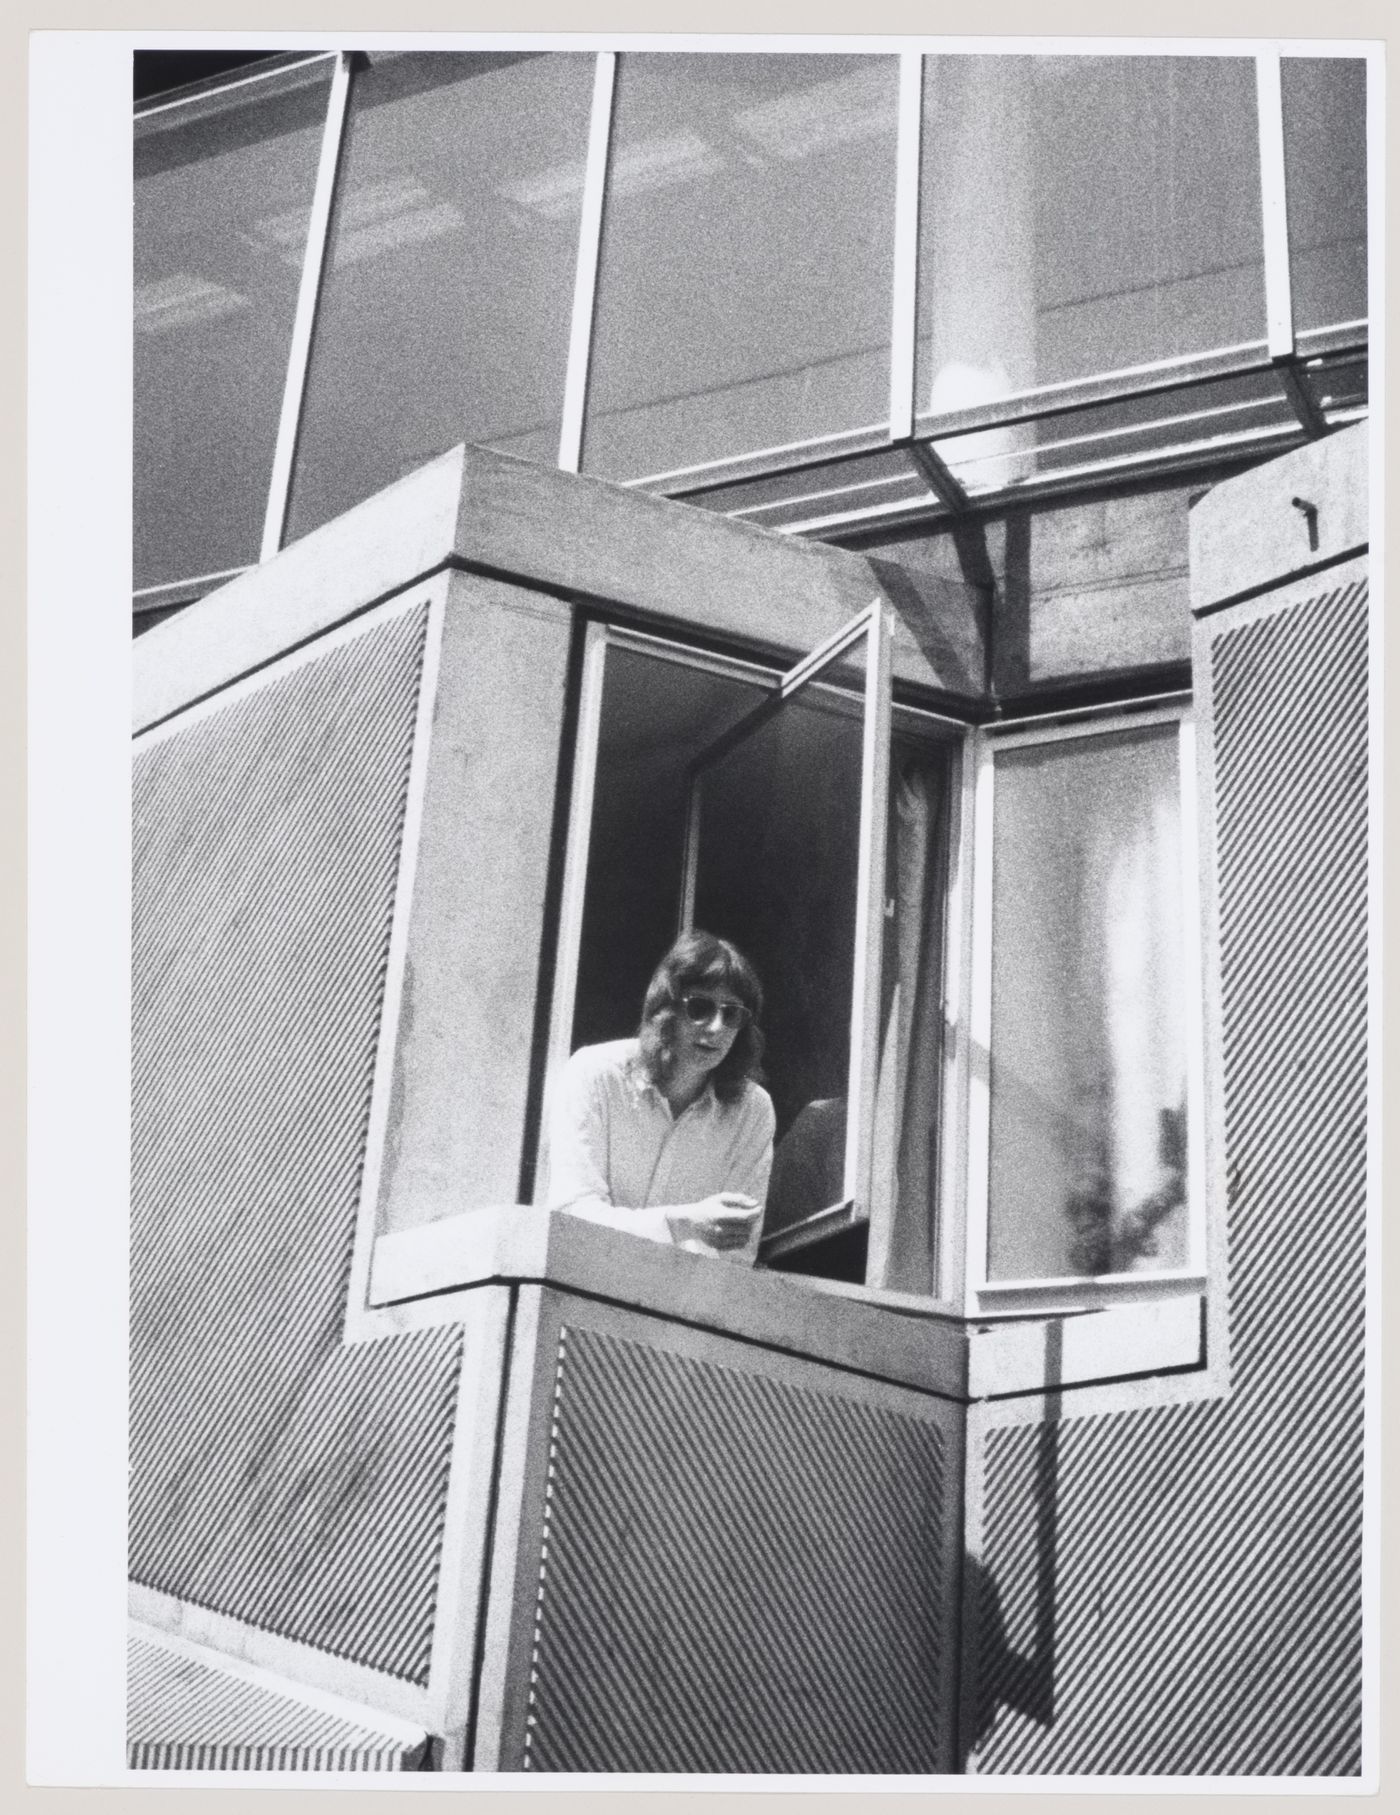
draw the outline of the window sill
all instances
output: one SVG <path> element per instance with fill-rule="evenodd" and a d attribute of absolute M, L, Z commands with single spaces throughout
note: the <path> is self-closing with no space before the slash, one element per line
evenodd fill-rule
<path fill-rule="evenodd" d="M 1159 1300 L 969 1325 L 968 1394 L 974 1400 L 1053 1392 L 1064 1387 L 1201 1368 L 1205 1366 L 1204 1299 L 1193 1292 Z"/>
<path fill-rule="evenodd" d="M 1063 1388 L 1204 1367 L 1203 1300 L 1194 1292 L 1160 1300 L 1004 1319 L 963 1318 L 917 1297 L 748 1268 L 690 1253 L 562 1213 L 528 1207 L 504 1206 L 474 1211 L 379 1237 L 375 1245 L 368 1308 L 353 1320 L 358 1340 L 387 1335 L 403 1327 L 405 1310 L 415 1321 L 457 1321 L 467 1312 L 466 1294 L 485 1285 L 534 1285 L 590 1297 L 961 1402 L 1053 1393 Z"/>
<path fill-rule="evenodd" d="M 1072 1314 L 1084 1311 L 1106 1310 L 1125 1305 L 1203 1295 L 1207 1284 L 1205 1273 L 1190 1268 L 1158 1271 L 1049 1279 L 1039 1281 L 985 1282 L 976 1288 L 976 1302 L 981 1315 Z"/>

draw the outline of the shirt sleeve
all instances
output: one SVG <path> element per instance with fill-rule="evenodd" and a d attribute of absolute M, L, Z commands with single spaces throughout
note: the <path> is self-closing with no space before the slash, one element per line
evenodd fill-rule
<path fill-rule="evenodd" d="M 607 1166 L 608 1136 L 605 1096 L 593 1070 L 579 1052 L 568 1061 L 556 1077 L 549 1119 L 548 1206 L 558 1210 L 589 1204 L 611 1206 L 613 1201 Z"/>
<path fill-rule="evenodd" d="M 761 1205 L 765 1204 L 773 1161 L 775 1114 L 769 1094 L 760 1086 L 751 1083 L 742 1104 L 744 1119 L 735 1148 L 730 1177 L 724 1188 L 750 1196 Z"/>

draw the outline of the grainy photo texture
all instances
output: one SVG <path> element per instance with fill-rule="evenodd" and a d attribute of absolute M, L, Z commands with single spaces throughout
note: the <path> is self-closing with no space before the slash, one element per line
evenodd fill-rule
<path fill-rule="evenodd" d="M 1368 978 L 1367 57 L 1347 54 L 902 49 L 820 53 L 788 47 L 138 52 L 135 58 L 134 882 L 129 1761 L 133 1769 L 604 1773 L 1356 1778 L 1362 1767 L 1362 1508 Z"/>

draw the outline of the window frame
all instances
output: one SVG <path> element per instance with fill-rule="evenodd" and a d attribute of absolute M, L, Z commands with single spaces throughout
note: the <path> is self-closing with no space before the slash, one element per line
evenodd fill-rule
<path fill-rule="evenodd" d="M 1069 1313 L 1205 1293 L 1209 1286 L 1211 1244 L 1207 1208 L 1204 988 L 1195 719 L 1189 694 L 1175 694 L 1083 711 L 1051 712 L 979 727 L 969 734 L 964 791 L 964 825 L 959 867 L 969 879 L 958 909 L 964 917 L 958 997 L 967 1004 L 964 1036 L 958 1043 L 961 1171 L 943 1182 L 959 1191 L 942 1220 L 946 1232 L 955 1223 L 957 1238 L 941 1246 L 939 1279 L 955 1288 L 949 1295 L 967 1317 Z M 1182 919 L 1187 1128 L 1188 1265 L 1159 1271 L 1000 1281 L 987 1280 L 990 1166 L 991 1100 L 995 773 L 997 752 L 1053 745 L 1168 723 L 1177 724 L 1177 770 L 1180 817 L 1178 868 Z"/>
<path fill-rule="evenodd" d="M 914 244 L 925 184 L 920 153 L 927 112 L 924 77 L 929 53 L 847 51 L 849 57 L 893 54 L 898 60 L 895 165 L 889 200 L 893 233 L 887 407 L 881 420 L 812 438 L 693 463 L 627 480 L 625 485 L 675 498 L 697 498 L 733 487 L 751 488 L 724 505 L 725 515 L 760 518 L 787 505 L 769 489 L 794 474 L 819 474 L 834 462 L 900 448 L 912 460 L 907 496 L 872 495 L 866 482 L 836 487 L 816 515 L 785 517 L 774 526 L 788 533 L 826 533 L 944 519 L 968 509 L 968 492 L 947 465 L 950 438 L 1063 414 L 1072 430 L 1075 411 L 1235 376 L 1269 374 L 1289 415 L 1242 438 L 1226 433 L 1211 441 L 1186 437 L 1154 452 L 1126 450 L 1109 434 L 1107 451 L 1068 472 L 1034 473 L 988 489 L 986 497 L 1050 498 L 1073 486 L 1098 485 L 1114 477 L 1200 471 L 1234 449 L 1257 455 L 1311 438 L 1366 414 L 1368 402 L 1331 403 L 1315 396 L 1312 367 L 1337 352 L 1366 357 L 1367 320 L 1294 327 L 1281 71 L 1290 61 L 1357 61 L 1367 66 L 1369 101 L 1375 101 L 1375 53 L 1351 48 L 1330 59 L 1258 42 L 1237 54 L 1253 61 L 1261 171 L 1259 206 L 1265 242 L 1265 338 L 1209 352 L 1166 358 L 1041 388 L 969 410 L 920 411 L 914 391 L 918 261 Z M 232 72 L 165 97 L 150 97 L 134 109 L 135 130 L 240 104 L 267 84 L 301 81 L 312 66 L 334 60 L 341 99 L 328 105 L 312 230 L 305 250 L 297 338 L 285 375 L 274 472 L 269 477 L 259 552 L 252 563 L 141 586 L 132 595 L 136 615 L 169 611 L 268 559 L 285 543 L 289 480 L 295 461 L 308 344 L 320 312 L 319 280 L 330 213 L 343 177 L 340 153 L 353 62 L 364 53 L 333 49 L 287 53 L 247 73 Z M 618 50 L 583 48 L 594 60 L 594 88 L 585 148 L 585 189 L 576 258 L 557 468 L 576 472 L 592 371 L 592 346 L 601 236 L 610 183 Z M 1064 58 L 1086 55 L 1070 40 L 1055 40 L 1049 53 Z"/>
<path fill-rule="evenodd" d="M 691 925 L 695 895 L 700 772 L 713 761 L 864 645 L 865 683 L 861 700 L 862 750 L 848 1096 L 859 1108 L 847 1121 L 842 1200 L 817 1213 L 803 1243 L 786 1230 L 780 1253 L 871 1220 L 875 1101 L 878 1070 L 885 863 L 892 719 L 892 614 L 878 597 L 785 670 L 707 653 L 677 638 L 652 636 L 604 621 L 590 621 L 585 632 L 568 826 L 546 1058 L 546 1096 L 571 1052 L 608 650 L 620 648 L 757 683 L 770 690 L 732 728 L 689 764 L 687 815 L 678 931 Z M 536 1142 L 534 1203 L 548 1201 L 543 1128 Z"/>
<path fill-rule="evenodd" d="M 307 233 L 300 257 L 296 295 L 278 387 L 276 422 L 266 473 L 261 518 L 256 527 L 257 549 L 252 559 L 237 566 L 145 584 L 132 590 L 133 609 L 152 609 L 164 602 L 162 594 L 180 605 L 271 559 L 281 548 L 288 505 L 291 473 L 328 238 L 333 196 L 349 100 L 352 60 L 349 51 L 330 49 L 273 61 L 269 65 L 199 85 L 170 99 L 154 98 L 133 110 L 133 160 L 142 141 L 170 130 L 178 131 L 233 110 L 238 113 L 295 92 L 325 84 L 325 108 L 308 201 Z"/>
<path fill-rule="evenodd" d="M 874 1199 L 875 1113 L 879 1060 L 879 1013 L 883 952 L 883 913 L 891 739 L 890 623 L 887 609 L 877 599 L 777 678 L 772 694 L 690 762 L 687 777 L 687 810 L 679 932 L 692 928 L 698 874 L 702 779 L 706 772 L 821 680 L 834 666 L 864 646 L 865 684 L 861 703 L 862 739 L 853 972 L 846 1101 L 857 1110 L 847 1115 L 841 1198 L 760 1245 L 763 1258 L 776 1258 L 852 1227 L 871 1224 Z"/>
<path fill-rule="evenodd" d="M 1093 706 L 1040 711 L 980 724 L 894 699 L 889 672 L 889 626 L 879 605 L 871 605 L 789 668 L 715 652 L 690 642 L 682 625 L 652 632 L 596 617 L 585 626 L 545 1065 L 545 1094 L 571 1051 L 607 660 L 610 649 L 623 649 L 770 688 L 736 729 L 773 712 L 866 638 L 869 651 L 863 712 L 861 860 L 853 1013 L 850 1100 L 862 1106 L 848 1124 L 844 1198 L 811 1219 L 763 1255 L 769 1261 L 852 1226 L 871 1226 L 871 1257 L 864 1282 L 832 1289 L 967 1323 L 1054 1316 L 1206 1294 L 1215 1268 L 1207 1211 L 1204 978 L 1195 721 L 1189 689 Z M 1153 724 L 1176 724 L 1187 1085 L 1188 1266 L 1158 1271 L 1020 1281 L 986 1280 L 990 1121 L 989 1033 L 992 962 L 992 850 L 997 752 L 1136 730 Z M 934 1290 L 922 1294 L 891 1287 L 875 1276 L 880 1232 L 874 1225 L 874 1170 L 884 1156 L 876 1124 L 883 920 L 884 845 L 888 827 L 890 759 L 895 732 L 934 726 L 949 740 L 948 839 L 943 982 L 944 1051 L 939 1084 L 939 1153 L 931 1202 Z M 694 890 L 693 791 L 678 922 L 688 926 Z M 543 1127 L 536 1136 L 535 1205 L 547 1203 Z M 703 751 L 691 764 L 692 776 L 706 762 Z M 834 1285 L 814 1274 L 815 1290 Z"/>

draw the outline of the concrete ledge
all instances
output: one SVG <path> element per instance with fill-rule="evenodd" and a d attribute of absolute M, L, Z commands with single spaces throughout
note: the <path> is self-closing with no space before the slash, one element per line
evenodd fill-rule
<path fill-rule="evenodd" d="M 897 618 L 893 649 L 895 679 L 977 702 L 984 696 L 985 634 L 977 589 L 950 579 L 912 576 L 848 550 L 798 540 L 599 480 L 568 474 L 482 448 L 459 445 L 158 625 L 133 645 L 133 732 L 140 732 L 446 566 L 465 566 L 564 598 L 580 597 L 658 625 L 687 624 L 785 660 L 816 644 L 876 598 L 887 596 Z"/>
<path fill-rule="evenodd" d="M 128 1765 L 135 1769 L 223 1769 L 345 1771 L 402 1771 L 422 1768 L 429 1738 L 425 1728 L 282 1678 L 277 1674 L 132 1621 L 128 1638 Z"/>
<path fill-rule="evenodd" d="M 971 1399 L 1054 1392 L 1061 1387 L 1204 1366 L 1202 1299 L 1195 1294 L 1080 1313 L 1023 1319 L 969 1328 L 968 1392 Z"/>
<path fill-rule="evenodd" d="M 452 554 L 466 451 L 461 445 L 283 550 L 275 559 L 254 568 L 139 637 L 133 645 L 132 726 L 136 734 L 444 566 Z"/>
<path fill-rule="evenodd" d="M 369 1297 L 371 1313 L 489 1283 L 545 1284 L 959 1401 L 1052 1393 L 1064 1387 L 1199 1368 L 1204 1365 L 1202 1301 L 1198 1293 L 1083 1312 L 967 1322 L 902 1296 L 898 1305 L 848 1289 L 826 1290 L 823 1282 L 762 1270 L 690 1253 L 565 1213 L 520 1206 L 499 1206 L 380 1236 L 374 1250 Z M 452 1318 L 461 1315 L 460 1299 L 443 1307 Z"/>
<path fill-rule="evenodd" d="M 372 1309 L 488 1282 L 537 1283 L 576 1292 L 948 1398 L 966 1398 L 966 1339 L 960 1324 L 945 1317 L 900 1315 L 879 1304 L 815 1291 L 809 1281 L 694 1254 L 561 1212 L 507 1206 L 472 1212 L 379 1237 L 375 1245 L 369 1296 Z"/>

